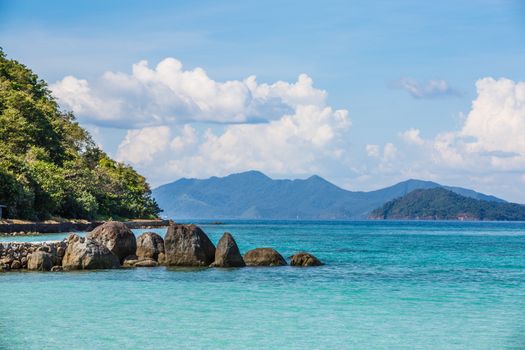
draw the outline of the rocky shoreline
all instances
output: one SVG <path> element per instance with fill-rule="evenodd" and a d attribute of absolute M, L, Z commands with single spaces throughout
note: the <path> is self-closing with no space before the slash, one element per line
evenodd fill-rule
<path fill-rule="evenodd" d="M 99 225 L 84 237 L 71 233 L 68 238 L 57 242 L 30 242 L 0 243 L 0 271 L 24 270 L 37 271 L 62 271 L 164 266 L 208 267 L 281 266 L 288 265 L 284 257 L 272 248 L 258 248 L 248 251 L 242 256 L 235 240 L 231 234 L 227 232 L 222 236 L 216 248 L 207 235 L 197 226 L 178 224 L 170 221 L 164 238 L 154 232 L 146 232 L 135 238 L 127 223 L 111 221 Z M 290 257 L 290 266 L 318 266 L 323 264 L 314 256 L 304 251 Z"/>
<path fill-rule="evenodd" d="M 91 231 L 97 227 L 105 223 L 104 221 L 92 221 L 94 222 L 80 221 L 76 222 L 72 221 L 68 221 L 64 222 L 58 222 L 54 223 L 42 222 L 18 223 L 0 223 L 0 237 L 4 236 L 31 236 L 52 233 L 56 233 L 82 231 Z M 165 227 L 169 225 L 169 220 L 134 220 L 130 221 L 122 222 L 131 229 L 143 228 L 147 229 L 159 227 Z"/>

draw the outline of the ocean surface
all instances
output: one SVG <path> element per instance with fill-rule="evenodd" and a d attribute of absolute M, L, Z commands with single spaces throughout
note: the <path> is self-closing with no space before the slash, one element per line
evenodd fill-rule
<path fill-rule="evenodd" d="M 214 225 L 200 224 L 215 244 L 225 230 L 233 234 L 242 252 L 257 247 L 274 247 L 285 257 L 302 250 L 309 251 L 325 262 L 326 266 L 311 268 L 286 267 L 227 269 L 167 268 L 163 267 L 59 273 L 13 272 L 0 274 L 0 349 L 525 349 L 525 223 L 413 222 L 308 222 L 248 221 Z M 67 235 L 57 234 L 34 237 L 21 237 L 17 240 L 58 240 Z M 0 241 L 14 241 L 10 236 Z M 164 235 L 165 229 L 154 230 Z"/>

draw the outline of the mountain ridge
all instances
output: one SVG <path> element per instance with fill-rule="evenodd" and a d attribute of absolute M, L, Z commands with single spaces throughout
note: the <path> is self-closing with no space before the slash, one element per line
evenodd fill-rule
<path fill-rule="evenodd" d="M 164 211 L 164 215 L 171 218 L 212 219 L 311 219 L 315 220 L 332 219 L 366 219 L 369 213 L 390 200 L 400 197 L 415 189 L 425 189 L 439 187 L 446 187 L 469 195 L 473 198 L 480 198 L 491 201 L 504 202 L 504 200 L 463 188 L 445 186 L 429 181 L 410 179 L 382 189 L 367 192 L 345 190 L 317 175 L 313 175 L 305 179 L 273 179 L 259 171 L 252 170 L 246 172 L 236 173 L 221 177 L 211 177 L 207 179 L 199 179 L 183 178 L 153 189 L 153 196 Z"/>

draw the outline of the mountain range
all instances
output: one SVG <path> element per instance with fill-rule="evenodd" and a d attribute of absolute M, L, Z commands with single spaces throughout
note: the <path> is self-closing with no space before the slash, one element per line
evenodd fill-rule
<path fill-rule="evenodd" d="M 444 186 L 434 182 L 411 179 L 379 190 L 366 192 L 345 190 L 316 175 L 303 179 L 287 180 L 273 179 L 258 171 L 249 171 L 222 177 L 212 177 L 208 179 L 193 179 L 183 178 L 171 183 L 163 185 L 153 190 L 153 195 L 163 212 L 163 216 L 176 219 L 286 219 L 321 220 L 336 219 L 340 220 L 357 219 L 366 219 L 371 212 L 387 202 L 418 189 L 444 188 L 465 197 L 493 202 L 505 202 L 504 200 L 468 189 L 457 187 Z"/>

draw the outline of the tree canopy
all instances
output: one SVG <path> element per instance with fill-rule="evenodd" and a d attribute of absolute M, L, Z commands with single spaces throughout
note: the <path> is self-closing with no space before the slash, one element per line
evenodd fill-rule
<path fill-rule="evenodd" d="M 153 218 L 161 211 L 152 196 L 150 188 L 144 177 L 140 175 L 130 166 L 114 161 L 104 152 L 96 146 L 88 132 L 79 125 L 72 113 L 62 111 L 49 90 L 47 84 L 29 69 L 15 60 L 8 59 L 0 47 L 0 204 L 7 205 L 7 216 L 13 218 L 39 220 L 53 217 L 91 219 Z"/>

